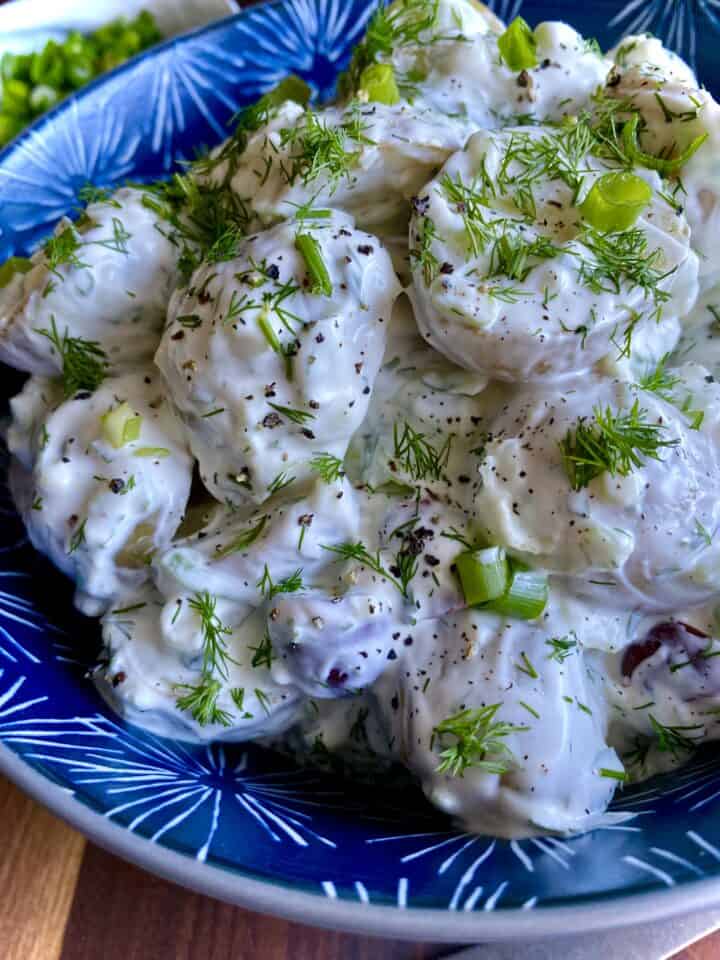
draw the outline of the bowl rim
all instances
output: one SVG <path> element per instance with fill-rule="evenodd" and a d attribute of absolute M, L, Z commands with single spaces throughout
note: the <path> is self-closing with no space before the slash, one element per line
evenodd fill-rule
<path fill-rule="evenodd" d="M 0 743 L 0 771 L 36 801 L 105 850 L 178 885 L 225 902 L 300 923 L 352 933 L 415 941 L 455 943 L 476 943 L 482 941 L 524 941 L 568 937 L 658 921 L 707 909 L 720 904 L 720 876 L 698 879 L 671 888 L 633 894 L 610 895 L 598 901 L 565 906 L 548 906 L 524 911 L 517 908 L 498 908 L 493 911 L 452 911 L 448 909 L 381 905 L 305 892 L 267 880 L 261 880 L 197 860 L 134 833 L 81 803 L 74 795 L 39 772 L 6 745 Z"/>
<path fill-rule="evenodd" d="M 98 846 L 150 872 L 183 887 L 234 905 L 317 927 L 339 929 L 351 933 L 425 942 L 474 943 L 481 941 L 522 941 L 566 937 L 572 934 L 585 934 L 667 919 L 720 905 L 720 875 L 689 881 L 670 888 L 636 893 L 619 892 L 577 904 L 540 906 L 532 910 L 499 907 L 493 911 L 457 911 L 440 908 L 382 905 L 298 890 L 291 886 L 245 875 L 240 868 L 233 870 L 203 862 L 138 835 L 85 805 L 70 792 L 33 767 L 6 745 L 0 742 L 0 772 L 32 798 Z M 6 160 L 61 116 L 110 80 L 133 69 L 140 61 L 209 33 L 220 32 L 260 8 L 278 6 L 282 0 L 254 0 L 241 11 L 169 39 L 142 52 L 68 96 L 0 150 L 0 177 Z"/>

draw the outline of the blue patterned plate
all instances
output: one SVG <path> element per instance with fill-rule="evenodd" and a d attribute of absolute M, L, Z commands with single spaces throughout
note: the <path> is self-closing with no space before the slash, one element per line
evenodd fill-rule
<path fill-rule="evenodd" d="M 0 502 L 0 769 L 97 842 L 169 878 L 230 901 L 316 923 L 419 939 L 452 941 L 526 937 L 596 929 L 720 903 L 720 761 L 706 752 L 681 772 L 624 791 L 614 806 L 635 815 L 629 822 L 571 840 L 541 839 L 505 842 L 462 834 L 415 796 L 379 798 L 302 769 L 252 745 L 196 747 L 163 740 L 118 721 L 84 677 L 98 647 L 98 626 L 72 612 L 70 585 L 32 550 L 6 492 Z M 27 252 L 76 201 L 77 190 L 88 181 L 100 184 L 162 176 L 201 143 L 212 144 L 224 137 L 231 114 L 292 71 L 306 78 L 320 96 L 328 94 L 372 11 L 370 0 L 285 0 L 258 7 L 165 45 L 133 61 L 60 106 L 0 155 L 0 257 Z M 720 87 L 716 50 L 720 28 L 720 0 L 631 0 L 627 4 L 603 0 L 579 6 L 569 0 L 498 0 L 495 11 L 509 19 L 521 8 L 527 19 L 566 18 L 607 46 L 626 31 L 647 29 L 659 34 L 695 64 L 706 85 Z M 4 368 L 3 394 L 14 393 L 21 379 Z"/>

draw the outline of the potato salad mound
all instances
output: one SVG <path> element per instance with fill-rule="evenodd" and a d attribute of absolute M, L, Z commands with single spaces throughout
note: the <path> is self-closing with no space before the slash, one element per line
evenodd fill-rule
<path fill-rule="evenodd" d="M 717 738 L 720 706 L 720 301 L 718 105 L 687 64 L 654 37 L 635 34 L 608 52 L 566 23 L 503 22 L 476 0 L 397 0 L 374 11 L 330 102 L 317 102 L 304 79 L 289 75 L 240 112 L 231 136 L 167 178 L 144 186 L 88 187 L 78 218 L 62 220 L 44 244 L 0 267 L 0 358 L 31 375 L 10 406 L 11 488 L 33 544 L 75 583 L 78 609 L 100 618 L 103 647 L 93 681 L 119 714 L 157 734 L 195 742 L 254 739 L 339 775 L 385 785 L 409 778 L 464 831 L 503 837 L 576 834 L 633 819 L 612 805 L 622 787 L 685 763 L 700 744 Z"/>

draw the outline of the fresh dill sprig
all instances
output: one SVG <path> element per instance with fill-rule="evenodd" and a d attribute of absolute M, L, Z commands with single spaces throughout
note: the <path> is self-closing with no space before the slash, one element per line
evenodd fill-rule
<path fill-rule="evenodd" d="M 293 476 L 289 476 L 282 470 L 267 487 L 267 491 L 271 496 L 281 491 L 293 483 L 297 479 Z"/>
<path fill-rule="evenodd" d="M 217 724 L 227 727 L 233 723 L 230 713 L 220 708 L 217 701 L 221 690 L 221 684 L 218 679 L 211 677 L 203 677 L 198 685 L 182 684 L 174 684 L 174 690 L 186 690 L 185 694 L 176 699 L 176 705 L 181 710 L 190 713 L 198 724 L 202 726 Z"/>
<path fill-rule="evenodd" d="M 664 424 L 654 423 L 647 419 L 647 411 L 641 409 L 637 398 L 628 412 L 613 412 L 609 406 L 604 409 L 598 406 L 593 409 L 593 419 L 581 418 L 574 429 L 570 428 L 559 444 L 565 469 L 573 490 L 579 490 L 585 487 L 595 478 L 606 472 L 614 476 L 626 476 L 644 464 L 645 458 L 660 460 L 659 451 L 663 448 L 673 447 L 679 443 L 679 439 L 663 440 L 662 433 L 666 428 Z"/>
<path fill-rule="evenodd" d="M 438 773 L 446 773 L 454 777 L 463 777 L 467 768 L 475 768 L 487 773 L 501 775 L 510 771 L 514 756 L 503 739 L 512 734 L 528 731 L 529 726 L 517 725 L 494 719 L 502 704 L 497 703 L 476 709 L 464 709 L 449 717 L 433 728 L 431 746 L 437 737 L 441 747 L 452 737 L 451 743 L 440 751 L 440 763 L 436 769 Z"/>
<path fill-rule="evenodd" d="M 658 362 L 656 366 L 648 370 L 644 375 L 639 378 L 638 386 L 643 389 L 654 393 L 667 402 L 674 403 L 674 391 L 678 384 L 682 382 L 682 378 L 669 372 L 666 368 L 670 354 L 666 353 Z"/>
<path fill-rule="evenodd" d="M 447 467 L 453 435 L 448 436 L 442 446 L 438 449 L 429 441 L 425 435 L 415 430 L 406 420 L 401 428 L 396 422 L 393 427 L 393 456 L 398 462 L 402 470 L 414 480 L 440 480 L 443 470 Z"/>
<path fill-rule="evenodd" d="M 242 532 L 239 536 L 223 547 L 217 547 L 215 554 L 216 559 L 222 559 L 234 553 L 243 551 L 250 547 L 261 535 L 268 520 L 268 516 L 262 516 L 254 526 L 247 530 Z"/>
<path fill-rule="evenodd" d="M 280 580 L 276 584 L 273 580 L 267 564 L 265 564 L 262 576 L 256 585 L 260 591 L 267 600 L 272 600 L 276 595 L 284 593 L 296 593 L 304 590 L 305 588 L 302 578 L 303 568 L 298 568 L 290 575 Z"/>
<path fill-rule="evenodd" d="M 415 245 L 409 251 L 411 262 L 415 264 L 421 269 L 425 284 L 429 286 L 439 274 L 440 262 L 433 250 L 433 243 L 438 237 L 434 221 L 425 215 L 418 222 L 415 228 Z"/>
<path fill-rule="evenodd" d="M 310 461 L 310 468 L 314 472 L 326 483 L 330 484 L 345 476 L 342 459 L 329 453 L 315 453 Z"/>
<path fill-rule="evenodd" d="M 596 294 L 607 293 L 620 294 L 624 280 L 632 288 L 641 288 L 645 297 L 652 300 L 656 308 L 669 299 L 669 293 L 659 287 L 659 283 L 671 275 L 675 270 L 662 271 L 659 267 L 663 255 L 660 247 L 648 252 L 648 241 L 644 232 L 636 227 L 620 232 L 604 234 L 587 227 L 576 238 L 592 255 L 593 259 L 579 258 L 578 275 L 581 282 Z"/>
<path fill-rule="evenodd" d="M 208 676 L 218 673 L 226 680 L 228 673 L 228 662 L 234 662 L 228 652 L 225 637 L 232 634 L 232 629 L 224 625 L 216 613 L 217 599 L 206 590 L 198 593 L 188 601 L 188 606 L 197 614 L 200 621 L 202 636 L 202 674 Z"/>
<path fill-rule="evenodd" d="M 176 174 L 168 181 L 162 181 L 145 187 L 142 203 L 169 226 L 169 237 L 179 250 L 178 265 L 185 282 L 205 258 L 217 262 L 235 255 L 241 237 L 246 233 L 250 215 L 245 201 L 227 187 L 201 183 L 193 173 Z"/>
<path fill-rule="evenodd" d="M 99 204 L 105 204 L 117 208 L 121 208 L 120 202 L 112 197 L 111 191 L 107 188 L 98 187 L 90 183 L 87 183 L 78 190 L 78 198 L 83 205 L 88 205 L 92 203 Z"/>
<path fill-rule="evenodd" d="M 82 247 L 82 242 L 79 238 L 74 227 L 69 224 L 58 234 L 48 239 L 43 247 L 47 269 L 61 279 L 64 278 L 57 268 L 63 265 L 68 265 L 75 268 L 79 268 L 88 266 L 78 257 L 78 250 Z"/>
<path fill-rule="evenodd" d="M 112 217 L 112 234 L 111 238 L 88 241 L 85 243 L 101 246 L 114 252 L 121 253 L 124 255 L 128 255 L 127 241 L 132 238 L 132 234 L 128 232 L 121 220 L 117 217 Z"/>
<path fill-rule="evenodd" d="M 245 691 L 242 687 L 230 688 L 230 696 L 234 704 L 240 715 L 240 719 L 253 719 L 253 714 L 246 710 L 244 705 Z"/>
<path fill-rule="evenodd" d="M 280 415 L 294 423 L 299 424 L 304 424 L 309 421 L 315 419 L 315 414 L 281 405 L 268 401 L 268 405 Z"/>
<path fill-rule="evenodd" d="M 380 558 L 379 549 L 373 556 L 362 542 L 347 542 L 337 545 L 331 546 L 323 544 L 322 549 L 336 554 L 345 560 L 353 560 L 360 563 L 390 582 L 400 592 L 403 597 L 407 599 L 407 582 L 404 584 L 384 567 Z"/>
<path fill-rule="evenodd" d="M 505 276 L 512 280 L 524 281 L 535 265 L 533 260 L 551 259 L 564 252 L 564 248 L 555 246 L 550 240 L 544 237 L 537 237 L 530 241 L 526 240 L 517 232 L 508 230 L 500 235 L 493 243 L 487 277 Z"/>
<path fill-rule="evenodd" d="M 521 662 L 514 664 L 516 668 L 527 675 L 532 679 L 539 679 L 539 674 L 529 659 L 524 651 L 521 651 L 520 658 Z"/>
<path fill-rule="evenodd" d="M 93 392 L 103 381 L 107 374 L 109 364 L 104 350 L 98 342 L 70 336 L 68 328 L 60 335 L 53 315 L 51 319 L 50 329 L 37 329 L 36 332 L 47 338 L 56 350 L 62 366 L 62 378 L 64 394 L 69 397 L 82 390 Z"/>
<path fill-rule="evenodd" d="M 465 184 L 459 172 L 454 179 L 448 174 L 444 174 L 440 181 L 440 188 L 446 200 L 461 215 L 467 239 L 468 253 L 478 257 L 494 237 L 497 222 L 487 218 L 485 213 L 490 197 L 490 188 L 486 186 L 485 190 L 478 190 L 478 180 L 469 185 Z"/>
<path fill-rule="evenodd" d="M 85 531 L 87 519 L 84 519 L 75 529 L 71 537 L 68 552 L 68 554 L 72 554 L 78 550 L 85 542 Z"/>
<path fill-rule="evenodd" d="M 681 752 L 688 753 L 696 749 L 699 741 L 703 739 L 704 724 L 680 725 L 665 725 L 656 719 L 653 714 L 647 714 L 656 737 L 656 746 L 659 751 L 671 753 L 676 759 Z M 694 735 L 693 731 L 703 731 Z"/>
<path fill-rule="evenodd" d="M 254 653 L 251 662 L 253 668 L 263 667 L 270 669 L 275 658 L 272 642 L 269 632 L 266 626 L 261 643 L 257 646 L 249 646 L 248 649 Z"/>
<path fill-rule="evenodd" d="M 176 684 L 173 689 L 187 691 L 175 701 L 180 710 L 189 712 L 200 725 L 215 724 L 230 726 L 232 721 L 231 715 L 218 706 L 218 699 L 222 686 L 218 675 L 227 681 L 228 675 L 228 664 L 237 662 L 228 653 L 225 637 L 233 631 L 224 625 L 216 613 L 217 600 L 207 590 L 196 594 L 188 601 L 188 605 L 197 615 L 200 621 L 202 636 L 202 664 L 199 684 Z"/>
<path fill-rule="evenodd" d="M 551 651 L 546 658 L 552 660 L 562 664 L 567 658 L 578 651 L 579 645 L 574 630 L 562 637 L 553 637 L 545 641 L 545 644 L 551 648 Z"/>
<path fill-rule="evenodd" d="M 348 179 L 360 156 L 359 145 L 366 141 L 362 126 L 353 118 L 346 124 L 332 126 L 311 110 L 307 110 L 303 122 L 293 127 L 280 129 L 280 143 L 283 148 L 289 148 L 288 167 L 281 161 L 281 170 L 288 184 L 292 185 L 299 179 L 305 187 L 322 176 L 327 179 L 332 193 L 343 178 Z M 347 149 L 350 140 L 357 145 L 354 149 Z"/>

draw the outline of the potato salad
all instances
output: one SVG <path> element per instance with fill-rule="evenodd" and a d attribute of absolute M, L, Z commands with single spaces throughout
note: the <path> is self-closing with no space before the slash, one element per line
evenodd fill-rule
<path fill-rule="evenodd" d="M 163 735 L 197 741 L 254 739 L 352 778 L 405 769 L 435 805 L 468 830 L 503 837 L 579 833 L 623 818 L 610 805 L 623 786 L 684 763 L 701 743 L 720 738 L 720 302 L 720 108 L 686 64 L 649 35 L 629 36 L 607 53 L 564 23 L 501 22 L 476 0 L 399 0 L 376 11 L 329 104 L 314 104 L 304 80 L 290 75 L 241 113 L 233 136 L 164 182 L 85 189 L 80 217 L 63 220 L 30 258 L 12 257 L 0 270 L 0 359 L 29 374 L 7 426 L 11 487 L 32 543 L 75 583 L 77 608 L 101 619 L 103 651 L 93 678 L 103 694 L 126 719 Z"/>

